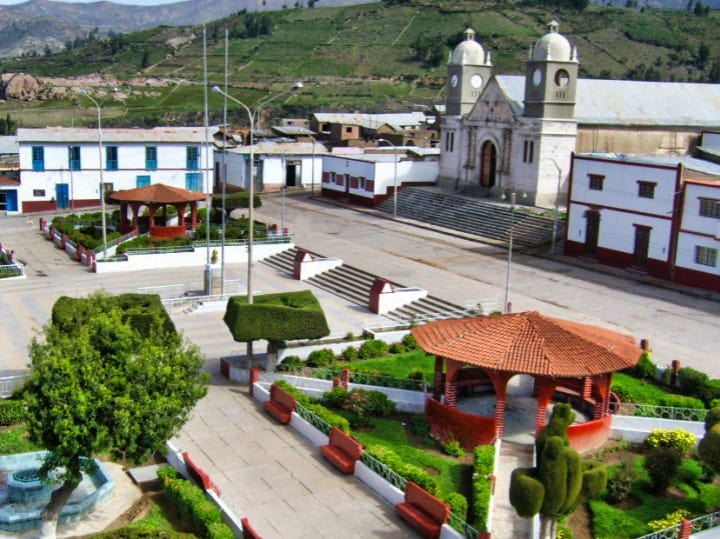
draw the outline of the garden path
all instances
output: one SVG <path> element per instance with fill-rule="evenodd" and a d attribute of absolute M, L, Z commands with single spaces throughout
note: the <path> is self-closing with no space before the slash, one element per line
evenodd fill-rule
<path fill-rule="evenodd" d="M 509 500 L 510 482 L 510 477 L 513 470 L 518 467 L 533 467 L 533 445 L 504 441 L 501 445 L 499 465 L 496 470 L 495 501 L 493 512 L 493 520 L 492 533 L 493 539 L 515 539 L 523 537 L 530 537 L 531 525 L 531 520 L 518 517 Z"/>

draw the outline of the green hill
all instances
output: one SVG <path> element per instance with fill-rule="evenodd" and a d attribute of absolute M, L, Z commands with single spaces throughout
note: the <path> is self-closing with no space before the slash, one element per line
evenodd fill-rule
<path fill-rule="evenodd" d="M 705 16 L 677 10 L 635 10 L 589 6 L 585 11 L 561 10 L 518 4 L 463 0 L 452 2 L 418 1 L 401 5 L 378 3 L 340 7 L 290 9 L 261 13 L 243 13 L 207 24 L 209 84 L 224 84 L 224 31 L 229 30 L 229 93 L 251 106 L 265 96 L 283 91 L 300 78 L 306 86 L 299 94 L 269 103 L 277 114 L 305 116 L 310 110 L 406 110 L 443 102 L 447 56 L 468 25 L 476 29 L 478 42 L 491 51 L 497 73 L 522 73 L 529 46 L 546 31 L 546 23 L 557 18 L 561 30 L 579 50 L 582 77 L 648 80 L 720 81 L 720 45 L 716 38 L 720 12 L 711 12 Z M 11 60 L 1 64 L 4 72 L 23 72 L 39 77 L 78 77 L 98 73 L 119 79 L 106 85 L 117 85 L 127 95 L 123 102 L 109 100 L 103 103 L 103 119 L 109 125 L 149 125 L 161 123 L 198 123 L 202 121 L 203 94 L 203 56 L 202 27 L 163 27 L 116 36 L 111 40 L 52 55 Z M 23 104 L 20 125 L 93 122 L 94 110 L 89 102 L 76 98 L 73 103 L 51 99 Z M 211 123 L 220 121 L 222 96 L 210 93 Z M 0 106 L 0 114 L 10 113 L 14 118 L 20 113 L 17 102 L 8 101 Z M 170 85 L 148 88 L 147 78 L 172 79 Z M 231 104 L 231 121 L 244 120 Z"/>

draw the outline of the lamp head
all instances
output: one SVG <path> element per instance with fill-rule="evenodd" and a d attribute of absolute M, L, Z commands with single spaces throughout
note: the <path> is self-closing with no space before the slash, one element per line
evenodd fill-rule
<path fill-rule="evenodd" d="M 218 93 L 223 93 L 219 86 L 215 85 L 212 87 L 212 91 Z"/>
<path fill-rule="evenodd" d="M 292 88 L 294 90 L 301 89 L 304 87 L 304 83 L 301 81 L 299 80 L 295 82 Z"/>

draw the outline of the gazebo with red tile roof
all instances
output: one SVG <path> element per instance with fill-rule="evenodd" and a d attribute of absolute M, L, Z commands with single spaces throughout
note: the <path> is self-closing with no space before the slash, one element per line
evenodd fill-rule
<path fill-rule="evenodd" d="M 206 194 L 161 184 L 154 184 L 149 186 L 115 192 L 107 200 L 121 205 L 119 230 L 124 233 L 134 230 L 138 232 L 139 227 L 138 223 L 141 209 L 145 205 L 149 210 L 150 225 L 149 232 L 151 237 L 170 237 L 185 236 L 187 232 L 185 217 L 186 206 L 190 205 L 191 217 L 189 225 L 193 227 L 198 225 L 197 212 L 197 203 L 206 198 Z M 163 208 L 166 216 L 168 205 L 176 208 L 178 215 L 178 224 L 174 226 L 156 226 L 155 217 L 158 209 Z M 128 207 L 132 208 L 132 220 L 128 220 Z"/>
<path fill-rule="evenodd" d="M 456 406 L 458 384 L 482 380 L 491 383 L 496 394 L 495 427 L 497 436 L 502 437 L 503 432 L 508 383 L 512 377 L 518 374 L 530 375 L 534 380 L 533 394 L 537 399 L 536 431 L 545 425 L 547 407 L 556 392 L 564 393 L 592 406 L 594 420 L 608 417 L 611 378 L 613 372 L 633 366 L 639 361 L 642 351 L 631 337 L 597 327 L 544 316 L 537 312 L 518 313 L 432 321 L 411 331 L 421 349 L 436 356 L 433 398 L 438 404 L 444 392 L 444 407 L 452 409 Z"/>

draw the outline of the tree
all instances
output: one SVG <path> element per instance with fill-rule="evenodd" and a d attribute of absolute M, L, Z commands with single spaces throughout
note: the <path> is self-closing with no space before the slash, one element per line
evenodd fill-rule
<path fill-rule="evenodd" d="M 42 537 L 54 537 L 60 512 L 81 480 L 83 471 L 92 471 L 92 456 L 109 453 L 114 457 L 140 462 L 152 452 L 164 450 L 165 442 L 183 426 L 196 402 L 207 393 L 208 374 L 202 370 L 203 360 L 198 348 L 184 341 L 171 324 L 152 308 L 144 308 L 142 304 L 159 304 L 159 296 L 128 295 L 118 297 L 97 293 L 81 300 L 62 298 L 54 305 L 52 320 L 45 326 L 41 340 L 35 337 L 30 345 L 31 374 L 23 392 L 28 414 L 28 428 L 31 438 L 48 449 L 49 453 L 41 468 L 41 475 L 53 472 L 62 485 L 53 492 L 42 516 Z"/>
<path fill-rule="evenodd" d="M 519 516 L 528 518 L 540 513 L 542 517 L 542 537 L 553 539 L 557 536 L 557 523 L 559 518 L 571 514 L 582 503 L 599 495 L 607 484 L 607 472 L 604 466 L 595 462 L 582 460 L 578 452 L 569 447 L 569 442 L 566 431 L 568 426 L 574 421 L 575 414 L 569 404 L 560 403 L 555 405 L 549 424 L 540 433 L 536 442 L 537 452 L 539 458 L 537 468 L 517 468 L 511 473 L 510 501 Z"/>
<path fill-rule="evenodd" d="M 720 408 L 714 408 L 707 412 L 705 420 L 705 434 L 698 444 L 698 453 L 703 463 L 716 474 L 720 473 Z"/>

